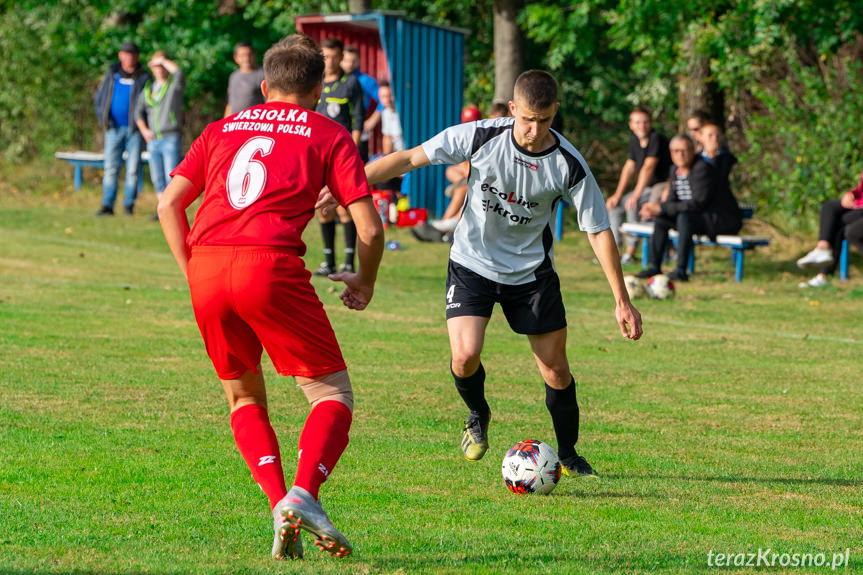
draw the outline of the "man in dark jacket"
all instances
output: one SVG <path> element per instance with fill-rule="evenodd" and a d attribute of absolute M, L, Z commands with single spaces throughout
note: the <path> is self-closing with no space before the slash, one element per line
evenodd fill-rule
<path fill-rule="evenodd" d="M 104 152 L 105 156 L 102 205 L 97 215 L 102 216 L 113 215 L 118 185 L 118 178 L 124 152 L 126 153 L 126 171 L 124 187 L 124 207 L 126 215 L 132 215 L 137 192 L 140 157 L 143 140 L 134 119 L 134 112 L 136 100 L 146 84 L 151 78 L 149 73 L 140 63 L 139 48 L 134 42 L 126 42 L 121 45 L 118 55 L 118 61 L 111 64 L 94 98 L 95 111 L 100 124 L 105 131 Z"/>
<path fill-rule="evenodd" d="M 664 254 L 668 246 L 669 230 L 673 228 L 679 232 L 676 269 L 669 274 L 669 278 L 679 281 L 688 281 L 687 265 L 693 246 L 692 234 L 706 234 L 714 242 L 718 234 L 736 234 L 742 226 L 742 218 L 739 207 L 728 186 L 721 186 L 716 168 L 700 156 L 696 156 L 694 143 L 687 135 L 677 135 L 670 141 L 670 149 L 673 165 L 670 170 L 670 193 L 663 203 L 648 203 L 642 206 L 639 214 L 642 219 L 655 218 L 655 224 L 651 252 L 651 266 L 636 275 L 641 278 L 648 278 L 661 273 L 661 265 Z"/>

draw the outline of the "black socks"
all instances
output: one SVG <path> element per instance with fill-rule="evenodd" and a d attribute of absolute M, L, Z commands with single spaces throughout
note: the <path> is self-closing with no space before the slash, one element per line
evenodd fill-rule
<path fill-rule="evenodd" d="M 576 385 L 573 377 L 569 386 L 562 390 L 554 389 L 546 384 L 546 406 L 551 415 L 558 446 L 558 455 L 562 461 L 576 454 L 575 445 L 578 439 L 579 425 L 579 409 L 576 398 Z"/>
<path fill-rule="evenodd" d="M 322 235 L 325 259 L 327 264 L 331 269 L 335 270 L 336 266 L 334 250 L 336 227 L 336 221 L 330 221 L 332 222 L 321 223 Z"/>
<path fill-rule="evenodd" d="M 484 395 L 484 389 L 485 373 L 483 365 L 481 363 L 475 373 L 467 377 L 459 377 L 451 370 L 457 390 L 469 409 L 484 418 L 489 415 L 490 409 Z"/>

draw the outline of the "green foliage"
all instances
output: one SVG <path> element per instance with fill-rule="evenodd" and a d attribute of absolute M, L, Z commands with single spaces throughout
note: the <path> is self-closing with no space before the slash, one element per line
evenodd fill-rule
<path fill-rule="evenodd" d="M 533 3 L 527 6 L 522 13 L 520 23 L 529 38 L 541 48 L 537 52 L 544 55 L 542 64 L 555 74 L 561 86 L 562 111 L 570 129 L 579 132 L 598 121 L 609 127 L 623 125 L 632 104 L 625 96 L 632 91 L 631 67 L 633 59 L 630 53 L 612 48 L 607 33 L 606 15 L 613 2 L 584 2 L 573 5 L 569 1 L 555 4 Z"/>
<path fill-rule="evenodd" d="M 819 66 L 804 66 L 793 53 L 787 54 L 788 74 L 780 81 L 754 86 L 753 93 L 764 110 L 751 116 L 743 130 L 750 147 L 739 155 L 750 179 L 748 187 L 759 204 L 767 206 L 784 229 L 811 229 L 822 202 L 836 197 L 856 184 L 863 164 L 863 101 L 855 95 L 863 92 L 863 68 L 860 63 L 836 58 L 824 59 Z"/>
<path fill-rule="evenodd" d="M 37 2 L 8 3 L 0 13 L 0 153 L 8 160 L 25 157 L 41 149 L 53 148 L 57 142 L 70 142 L 76 140 L 86 122 L 85 114 L 92 106 L 87 75 L 80 73 L 90 65 L 86 48 L 89 36 L 88 23 L 96 18 L 97 11 L 87 1 L 67 0 L 50 5 Z"/>
<path fill-rule="evenodd" d="M 763 204 L 762 214 L 775 213 L 778 220 L 806 226 L 820 200 L 847 186 L 861 168 L 857 150 L 859 73 L 863 10 L 852 0 L 588 0 L 583 2 L 526 0 L 517 21 L 525 33 L 524 66 L 553 70 L 561 86 L 561 102 L 568 133 L 584 150 L 600 150 L 589 158 L 596 173 L 616 172 L 624 152 L 626 115 L 634 104 L 648 105 L 654 112 L 661 130 L 672 133 L 679 122 L 678 83 L 695 57 L 709 59 L 711 80 L 724 91 L 731 144 L 744 160 L 736 170 L 739 189 Z M 237 41 L 251 41 L 260 55 L 275 40 L 294 31 L 295 15 L 347 11 L 347 0 L 166 0 L 151 2 L 144 0 L 0 0 L 0 157 L 16 161 L 66 147 L 93 148 L 97 132 L 91 97 L 120 42 L 131 38 L 141 44 L 144 58 L 157 49 L 166 49 L 187 73 L 187 140 L 221 114 L 228 75 L 234 68 L 231 49 Z M 493 0 L 376 0 L 374 9 L 403 11 L 409 18 L 466 29 L 465 101 L 486 108 L 494 94 Z"/>

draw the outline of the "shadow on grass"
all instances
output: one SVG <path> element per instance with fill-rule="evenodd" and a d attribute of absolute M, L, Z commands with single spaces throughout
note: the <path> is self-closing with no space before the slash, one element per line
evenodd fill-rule
<path fill-rule="evenodd" d="M 759 477 L 725 476 L 663 475 L 622 475 L 604 474 L 603 477 L 611 479 L 653 479 L 715 482 L 726 483 L 773 483 L 791 485 L 822 485 L 852 487 L 863 486 L 863 480 L 855 479 L 821 478 Z"/>

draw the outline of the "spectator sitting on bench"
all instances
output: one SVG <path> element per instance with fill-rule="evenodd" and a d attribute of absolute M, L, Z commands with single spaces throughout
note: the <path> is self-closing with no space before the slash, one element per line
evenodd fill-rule
<path fill-rule="evenodd" d="M 829 284 L 829 276 L 834 273 L 839 258 L 843 237 L 859 251 L 863 253 L 863 173 L 856 187 L 843 193 L 840 198 L 825 201 L 821 207 L 819 238 L 815 248 L 797 261 L 797 265 L 802 268 L 812 265 L 822 265 L 820 272 L 808 281 L 799 283 L 799 287 L 822 287 Z"/>
<path fill-rule="evenodd" d="M 677 268 L 669 274 L 669 278 L 679 281 L 688 281 L 687 266 L 693 247 L 693 234 L 707 234 L 713 242 L 718 234 L 736 234 L 742 226 L 742 215 L 736 200 L 728 188 L 723 189 L 720 184 L 716 168 L 695 154 L 694 142 L 687 135 L 678 135 L 671 139 L 670 148 L 673 166 L 670 170 L 670 191 L 667 199 L 660 204 L 651 202 L 642 206 L 639 214 L 642 219 L 655 219 L 651 250 L 650 267 L 636 274 L 639 278 L 647 278 L 660 274 L 663 256 L 668 246 L 669 230 L 673 228 L 678 230 Z"/>
<path fill-rule="evenodd" d="M 630 136 L 628 157 L 621 170 L 616 190 L 606 201 L 612 231 L 619 248 L 625 241 L 626 245 L 621 261 L 622 265 L 632 264 L 638 238 L 632 237 L 623 238 L 619 230 L 625 215 L 627 222 L 639 222 L 639 209 L 647 202 L 659 202 L 667 188 L 667 176 L 671 163 L 668 151 L 668 141 L 665 136 L 653 130 L 651 114 L 645 108 L 637 107 L 630 113 L 628 125 Z M 624 196 L 624 192 L 635 175 L 636 182 L 631 192 Z"/>
<path fill-rule="evenodd" d="M 687 119 L 686 134 L 691 137 L 695 145 L 696 153 L 701 154 L 703 150 L 703 145 L 701 137 L 701 129 L 704 124 L 708 123 L 712 123 L 707 113 L 701 110 L 696 110 L 690 113 Z"/>
<path fill-rule="evenodd" d="M 716 168 L 720 186 L 724 190 L 730 190 L 730 172 L 738 160 L 724 142 L 724 137 L 719 126 L 709 121 L 704 121 L 699 131 L 702 145 L 702 149 L 700 153 L 704 160 L 711 164 Z"/>

